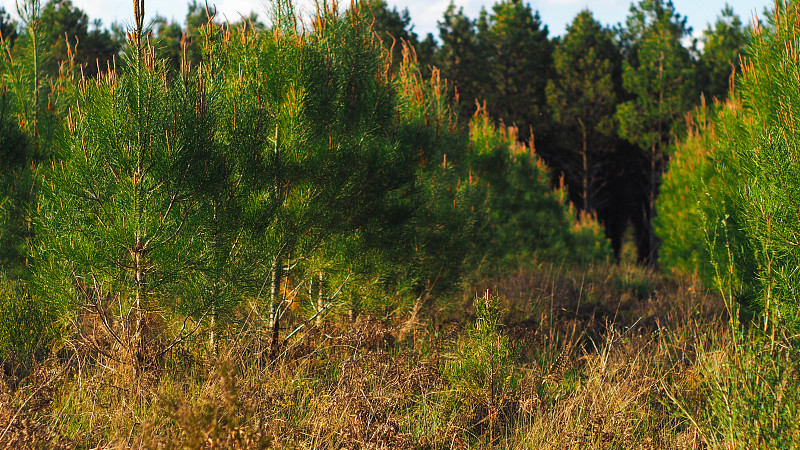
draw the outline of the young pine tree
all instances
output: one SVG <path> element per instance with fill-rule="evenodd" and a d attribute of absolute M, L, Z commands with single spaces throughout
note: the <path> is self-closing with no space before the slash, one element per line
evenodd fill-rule
<path fill-rule="evenodd" d="M 722 111 L 717 124 L 711 188 L 706 187 L 707 231 L 713 254 L 718 284 L 727 298 L 758 314 L 760 327 L 770 335 L 772 340 L 784 329 L 795 340 L 800 327 L 800 302 L 797 290 L 800 279 L 797 269 L 800 264 L 797 237 L 800 233 L 800 210 L 796 201 L 800 196 L 800 137 L 796 120 L 800 112 L 800 87 L 796 81 L 800 73 L 798 46 L 800 35 L 796 24 L 800 18 L 800 6 L 795 2 L 778 3 L 767 25 L 754 25 L 750 44 L 736 84 L 737 94 Z"/>
<path fill-rule="evenodd" d="M 229 110 L 233 139 L 254 136 L 249 152 L 240 153 L 242 182 L 250 194 L 247 211 L 250 232 L 256 242 L 266 263 L 262 285 L 269 287 L 268 315 L 271 332 L 271 354 L 276 355 L 279 348 L 282 319 L 287 307 L 282 286 L 295 286 L 305 278 L 319 280 L 319 273 L 306 268 L 322 265 L 314 262 L 319 255 L 342 243 L 354 242 L 389 196 L 413 180 L 412 155 L 394 141 L 394 96 L 384 51 L 370 27 L 371 12 L 362 4 L 341 15 L 336 9 L 319 12 L 310 32 L 302 32 L 291 8 L 277 11 L 274 30 L 262 33 L 243 32 L 234 35 L 224 51 L 231 58 L 225 66 L 226 91 L 235 98 L 236 109 Z"/>
<path fill-rule="evenodd" d="M 129 33 L 126 71 L 112 71 L 97 78 L 79 80 L 75 101 L 67 116 L 68 134 L 60 146 L 59 159 L 46 173 L 37 218 L 36 275 L 34 281 L 37 294 L 46 298 L 61 319 L 61 325 L 104 355 L 132 364 L 139 371 L 159 352 L 153 345 L 176 343 L 192 332 L 218 305 L 219 297 L 208 280 L 219 267 L 217 247 L 230 242 L 220 238 L 219 215 L 225 213 L 216 200 L 221 198 L 230 173 L 226 158 L 215 138 L 215 86 L 207 72 L 214 69 L 200 66 L 194 71 L 171 75 L 143 35 L 144 2 L 135 2 L 136 28 Z"/>

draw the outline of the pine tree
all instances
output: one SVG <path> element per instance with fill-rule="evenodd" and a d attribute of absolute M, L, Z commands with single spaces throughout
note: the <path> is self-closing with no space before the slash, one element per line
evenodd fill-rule
<path fill-rule="evenodd" d="M 560 166 L 564 168 L 567 175 L 566 181 L 571 190 L 579 191 L 581 209 L 586 212 L 596 212 L 599 205 L 609 200 L 599 197 L 599 192 L 604 183 L 605 172 L 614 170 L 609 165 L 609 156 L 614 150 L 614 136 L 616 129 L 614 118 L 617 102 L 614 72 L 618 72 L 621 58 L 610 31 L 599 24 L 588 10 L 584 10 L 574 20 L 556 47 L 554 54 L 555 77 L 547 83 L 548 106 L 554 119 L 560 126 L 561 142 L 566 151 Z"/>
<path fill-rule="evenodd" d="M 746 34 L 739 16 L 735 14 L 730 6 L 726 5 L 713 28 L 709 26 L 702 34 L 703 50 L 699 62 L 699 73 L 702 90 L 708 99 L 716 98 L 722 100 L 727 96 L 730 87 L 731 77 L 735 73 L 744 50 Z"/>
<path fill-rule="evenodd" d="M 717 138 L 714 123 L 717 114 L 712 106 L 703 105 L 690 115 L 687 135 L 676 142 L 663 181 L 657 203 L 658 215 L 655 221 L 656 232 L 662 242 L 660 250 L 659 263 L 665 270 L 678 270 L 684 273 L 697 273 L 709 286 L 713 286 L 713 267 L 705 240 L 704 225 L 705 213 L 704 198 L 712 183 L 713 173 L 711 162 L 715 144 Z"/>
<path fill-rule="evenodd" d="M 482 103 L 485 98 L 484 94 L 491 82 L 488 68 L 489 50 L 485 42 L 479 39 L 475 21 L 471 20 L 463 13 L 463 9 L 456 10 L 455 4 L 451 3 L 445 12 L 443 21 L 439 23 L 440 38 L 442 42 L 441 48 L 437 54 L 437 59 L 443 75 L 453 86 L 462 116 L 468 117 L 476 111 L 475 103 Z"/>
<path fill-rule="evenodd" d="M 520 131 L 520 138 L 526 140 L 530 138 L 530 129 L 537 136 L 544 139 L 550 132 L 550 122 L 547 109 L 546 84 L 552 76 L 553 66 L 553 45 L 548 39 L 548 29 L 541 22 L 538 12 L 534 13 L 529 5 L 523 4 L 521 0 L 509 0 L 494 4 L 487 23 L 479 33 L 478 40 L 487 44 L 489 53 L 486 63 L 489 76 L 488 83 L 484 88 L 484 98 L 488 110 L 493 117 L 503 120 L 506 124 L 517 126 Z"/>
<path fill-rule="evenodd" d="M 26 249 L 34 235 L 31 216 L 39 185 L 40 167 L 49 161 L 55 152 L 63 130 L 62 109 L 67 97 L 63 89 L 65 85 L 71 82 L 71 67 L 67 66 L 58 79 L 46 73 L 46 67 L 52 56 L 46 40 L 46 31 L 41 18 L 43 10 L 39 1 L 29 0 L 19 5 L 19 13 L 24 24 L 12 50 L 10 41 L 3 39 L 0 60 L 0 72 L 2 87 L 0 102 L 0 124 L 4 131 L 0 139 L 0 151 L 3 168 L 0 189 L 0 266 L 14 278 L 22 277 L 27 270 Z"/>
<path fill-rule="evenodd" d="M 158 53 L 159 57 L 166 58 L 171 68 L 176 71 L 180 70 L 181 63 L 183 59 L 183 54 L 184 44 L 188 43 L 184 40 L 185 33 L 180 24 L 173 21 L 169 21 L 165 18 L 157 15 L 153 20 L 152 25 L 154 34 L 153 45 Z"/>
<path fill-rule="evenodd" d="M 413 31 L 413 27 L 408 9 L 405 9 L 401 12 L 394 8 L 390 9 L 384 0 L 371 0 L 367 5 L 372 12 L 374 19 L 372 24 L 372 28 L 378 35 L 385 49 L 391 52 L 393 69 L 396 69 L 402 61 L 403 42 L 413 47 L 418 46 L 418 35 Z"/>
<path fill-rule="evenodd" d="M 340 16 L 337 10 L 321 11 L 314 21 L 312 33 L 302 33 L 291 9 L 276 12 L 276 27 L 272 32 L 259 34 L 235 33 L 223 53 L 231 54 L 231 60 L 225 65 L 227 90 L 236 95 L 233 127 L 239 136 L 255 136 L 250 152 L 241 154 L 242 181 L 251 195 L 248 210 L 250 229 L 267 263 L 264 275 L 270 294 L 268 304 L 272 356 L 278 353 L 283 316 L 287 308 L 282 286 L 320 275 L 305 270 L 318 254 L 359 234 L 388 195 L 412 181 L 412 153 L 400 148 L 393 140 L 394 99 L 384 52 L 369 25 L 373 18 L 365 6 L 359 6 Z"/>
<path fill-rule="evenodd" d="M 2 7 L 0 7 L 0 36 L 11 49 L 18 35 L 17 24 L 6 10 Z"/>
<path fill-rule="evenodd" d="M 800 37 L 796 24 L 800 16 L 800 9 L 795 1 L 777 5 L 768 23 L 755 26 L 734 92 L 709 137 L 714 143 L 710 160 L 712 172 L 704 182 L 703 209 L 707 216 L 705 228 L 716 271 L 715 281 L 730 304 L 734 317 L 741 306 L 743 312 L 757 314 L 759 327 L 774 341 L 784 329 L 793 337 L 800 331 L 800 303 L 796 287 L 800 281 L 797 269 L 800 259 L 796 238 L 800 233 L 797 199 L 800 192 L 798 157 L 800 153 L 800 136 L 797 131 L 797 118 L 800 113 L 800 87 L 795 80 L 800 73 L 798 48 L 787 43 L 797 42 Z"/>
<path fill-rule="evenodd" d="M 618 106 L 619 135 L 638 146 L 644 153 L 646 166 L 641 171 L 647 174 L 646 193 L 640 214 L 647 227 L 639 256 L 640 261 L 654 267 L 657 263 L 657 238 L 652 228 L 652 221 L 656 215 L 655 203 L 668 154 L 668 150 L 684 115 L 695 103 L 696 92 L 693 85 L 694 75 L 694 66 L 688 49 L 682 46 L 681 39 L 689 34 L 685 19 L 677 14 L 671 1 L 657 0 L 643 0 L 637 5 L 632 5 L 626 28 L 627 59 L 624 63 L 623 85 L 633 98 Z"/>
<path fill-rule="evenodd" d="M 50 0 L 41 10 L 41 23 L 44 40 L 49 47 L 48 52 L 51 57 L 45 64 L 45 71 L 54 76 L 58 74 L 60 64 L 72 60 L 80 66 L 85 76 L 95 76 L 100 71 L 106 71 L 112 63 L 114 58 L 118 53 L 122 43 L 116 41 L 108 30 L 104 30 L 100 21 L 96 19 L 91 25 L 91 30 L 88 16 L 80 9 L 74 6 L 71 0 Z"/>
<path fill-rule="evenodd" d="M 208 280 L 219 272 L 218 249 L 231 243 L 220 237 L 219 215 L 224 213 L 216 200 L 224 196 L 230 173 L 226 155 L 217 140 L 214 104 L 217 96 L 212 67 L 201 67 L 171 77 L 164 61 L 157 59 L 143 32 L 144 3 L 135 2 L 136 27 L 131 33 L 125 56 L 126 70 L 109 72 L 98 78 L 82 78 L 77 87 L 76 98 L 67 115 L 68 134 L 59 149 L 60 162 L 54 163 L 45 176 L 37 220 L 34 285 L 37 293 L 47 299 L 61 320 L 59 325 L 101 354 L 133 365 L 139 372 L 171 346 L 195 332 L 209 314 L 221 306 Z M 194 318 L 194 326 L 189 328 L 187 318 Z"/>

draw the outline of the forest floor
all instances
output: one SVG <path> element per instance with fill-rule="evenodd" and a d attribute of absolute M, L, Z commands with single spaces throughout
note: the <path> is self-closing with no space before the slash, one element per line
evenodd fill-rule
<path fill-rule="evenodd" d="M 657 275 L 635 266 L 603 265 L 581 270 L 542 264 L 483 283 L 457 301 L 433 301 L 413 314 L 389 322 L 364 313 L 351 322 L 345 317 L 302 334 L 274 361 L 267 357 L 268 336 L 254 327 L 231 330 L 212 356 L 202 344 L 182 345 L 165 354 L 156 366 L 137 374 L 128 366 L 85 355 L 79 346 L 65 347 L 27 368 L 6 366 L 0 384 L 0 448 L 255 448 L 418 449 L 485 448 L 575 449 L 594 448 L 694 449 L 705 447 L 692 417 L 704 408 L 706 385 L 703 374 L 714 368 L 730 339 L 729 322 L 722 299 L 706 291 L 691 277 Z M 479 302 L 487 289 L 499 301 L 500 319 L 497 328 L 476 328 L 475 302 Z M 492 321 L 483 314 L 477 324 Z"/>

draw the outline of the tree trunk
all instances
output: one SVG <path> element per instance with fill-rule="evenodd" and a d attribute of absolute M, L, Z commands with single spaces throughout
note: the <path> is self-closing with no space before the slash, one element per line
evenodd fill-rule
<path fill-rule="evenodd" d="M 132 337 L 128 349 L 137 377 L 139 373 L 141 360 L 143 353 L 144 340 L 142 335 L 143 321 L 143 305 L 145 298 L 144 287 L 145 279 L 144 269 L 142 266 L 142 246 L 141 239 L 137 237 L 135 246 L 133 252 L 135 295 L 134 317 L 135 323 Z"/>
<path fill-rule="evenodd" d="M 283 264 L 282 257 L 278 256 L 273 263 L 271 274 L 272 278 L 271 285 L 271 297 L 270 295 L 271 304 L 269 324 L 271 330 L 270 357 L 272 360 L 277 356 L 280 324 L 280 308 L 282 300 L 281 290 L 280 288 L 283 276 Z"/>
<path fill-rule="evenodd" d="M 215 333 L 216 319 L 217 312 L 215 303 L 213 304 L 211 309 L 210 322 L 210 329 L 209 344 L 212 357 L 216 357 L 217 353 L 217 345 Z"/>
<path fill-rule="evenodd" d="M 317 298 L 317 316 L 314 323 L 318 326 L 322 326 L 323 318 L 322 310 L 326 307 L 325 303 L 325 299 L 323 293 L 324 292 L 323 285 L 323 278 L 324 276 L 322 271 L 319 272 L 318 300 Z"/>
<path fill-rule="evenodd" d="M 589 187 L 588 185 L 589 173 L 587 152 L 588 144 L 586 127 L 582 119 L 579 119 L 582 131 L 582 178 L 583 210 L 585 213 L 589 212 L 590 201 L 589 196 Z"/>

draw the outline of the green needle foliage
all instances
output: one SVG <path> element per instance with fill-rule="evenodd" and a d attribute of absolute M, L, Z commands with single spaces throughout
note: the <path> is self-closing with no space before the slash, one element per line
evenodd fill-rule
<path fill-rule="evenodd" d="M 394 97 L 385 54 L 380 42 L 370 29 L 371 13 L 367 6 L 359 5 L 342 14 L 334 9 L 322 12 L 314 21 L 312 32 L 302 33 L 290 7 L 276 12 L 276 25 L 272 32 L 254 34 L 246 30 L 233 34 L 223 47 L 230 59 L 224 64 L 226 88 L 236 106 L 230 126 L 241 135 L 254 138 L 251 154 L 242 154 L 242 178 L 252 196 L 248 201 L 250 229 L 269 263 L 264 285 L 270 286 L 270 326 L 273 330 L 272 349 L 276 351 L 281 317 L 287 305 L 280 287 L 319 278 L 312 268 L 315 254 L 346 243 L 356 243 L 374 216 L 380 216 L 389 195 L 413 181 L 412 153 L 394 142 Z M 355 266 L 338 270 L 356 271 Z"/>
<path fill-rule="evenodd" d="M 708 220 L 709 240 L 715 250 L 726 256 L 716 260 L 718 280 L 726 296 L 761 314 L 762 326 L 765 332 L 786 327 L 794 336 L 800 329 L 800 304 L 798 295 L 800 254 L 797 250 L 797 237 L 800 233 L 798 199 L 800 195 L 800 168 L 797 163 L 800 146 L 796 120 L 800 110 L 800 89 L 796 81 L 800 73 L 796 43 L 800 40 L 797 24 L 800 13 L 796 1 L 777 6 L 768 24 L 755 26 L 737 85 L 738 96 L 723 113 L 718 123 L 713 176 L 719 187 L 710 192 Z"/>
<path fill-rule="evenodd" d="M 708 285 L 712 286 L 714 273 L 704 231 L 706 200 L 705 190 L 712 187 L 713 180 L 711 162 L 713 158 L 713 148 L 718 137 L 715 132 L 714 123 L 717 113 L 710 107 L 703 106 L 690 115 L 687 136 L 676 142 L 656 205 L 658 212 L 655 222 L 655 231 L 661 241 L 659 262 L 664 269 L 680 271 L 684 273 L 698 273 Z"/>
<path fill-rule="evenodd" d="M 12 32 L 4 25 L 0 39 L 0 164 L 0 315 L 4 316 L 0 324 L 0 352 L 10 362 L 27 364 L 36 350 L 46 348 L 48 344 L 47 325 L 53 321 L 52 311 L 40 297 L 31 293 L 26 282 L 30 278 L 31 260 L 28 249 L 36 239 L 34 223 L 40 186 L 42 168 L 51 159 L 64 132 L 63 111 L 70 98 L 64 88 L 70 83 L 74 66 L 66 63 L 57 77 L 49 77 L 45 69 L 51 55 L 41 18 L 42 8 L 38 1 L 31 0 L 17 4 L 23 27 L 19 32 Z"/>
<path fill-rule="evenodd" d="M 154 343 L 170 343 L 183 338 L 194 329 L 187 329 L 185 318 L 202 319 L 214 306 L 202 292 L 214 286 L 197 287 L 215 265 L 214 245 L 219 243 L 215 215 L 221 213 L 215 202 L 226 183 L 229 167 L 214 139 L 214 117 L 210 107 L 216 95 L 203 67 L 172 77 L 142 36 L 143 4 L 137 9 L 137 29 L 131 33 L 125 56 L 129 70 L 78 82 L 75 104 L 67 118 L 69 133 L 60 149 L 59 163 L 53 163 L 45 176 L 37 223 L 35 290 L 52 304 L 65 326 L 77 331 L 80 337 L 94 343 L 97 351 L 134 365 L 137 369 L 148 363 Z M 112 344 L 110 350 L 85 336 L 96 331 Z M 99 330 L 86 330 L 86 324 L 96 324 Z M 184 329 L 170 328 L 174 323 L 183 323 Z"/>
<path fill-rule="evenodd" d="M 701 86 L 706 97 L 710 99 L 714 98 L 721 99 L 726 98 L 730 87 L 731 77 L 737 70 L 743 52 L 747 34 L 739 16 L 735 14 L 730 6 L 726 5 L 713 27 L 709 26 L 702 34 L 703 51 L 698 64 L 698 69 Z"/>
<path fill-rule="evenodd" d="M 568 154 L 561 158 L 569 160 L 566 166 L 573 169 L 568 174 L 568 184 L 581 186 L 582 210 L 587 212 L 596 211 L 598 203 L 602 201 L 598 192 L 603 183 L 603 174 L 608 168 L 608 159 L 614 148 L 613 138 L 616 133 L 614 118 L 617 102 L 614 74 L 619 74 L 620 57 L 610 30 L 602 28 L 589 11 L 584 9 L 574 20 L 554 51 L 554 67 L 558 76 L 548 81 L 547 89 L 548 105 L 556 122 L 562 127 L 562 142 L 566 141 L 565 146 Z"/>
<path fill-rule="evenodd" d="M 45 68 L 51 58 L 41 17 L 42 10 L 39 1 L 28 1 L 19 4 L 18 14 L 22 17 L 24 27 L 18 36 L 3 36 L 0 42 L 0 124 L 2 130 L 0 137 L 0 251 L 0 267 L 13 278 L 23 277 L 26 264 L 25 247 L 33 236 L 31 210 L 36 195 L 39 167 L 49 160 L 63 131 L 62 109 L 67 100 L 63 88 L 71 76 L 71 66 L 66 66 L 58 78 L 48 77 Z"/>
<path fill-rule="evenodd" d="M 397 68 L 370 25 L 374 18 L 368 4 L 357 4 L 343 13 L 330 6 L 303 26 L 289 3 L 277 3 L 269 31 L 247 21 L 234 26 L 216 23 L 211 11 L 200 21 L 194 4 L 190 19 L 191 39 L 183 39 L 181 52 L 155 38 L 151 41 L 144 27 L 144 3 L 136 1 L 135 24 L 119 63 L 92 77 L 80 76 L 80 60 L 69 46 L 58 78 L 46 79 L 43 49 L 56 48 L 41 37 L 38 2 L 28 4 L 27 27 L 3 62 L 2 147 L 9 170 L 4 176 L 2 240 L 18 244 L 5 250 L 2 310 L 16 318 L 35 301 L 28 332 L 15 331 L 9 321 L 1 334 L 60 337 L 102 356 L 133 366 L 139 374 L 172 348 L 196 335 L 205 335 L 212 353 L 245 299 L 268 329 L 271 357 L 300 329 L 334 311 L 370 309 L 388 317 L 414 304 L 416 308 L 499 265 L 574 254 L 583 259 L 603 258 L 603 239 L 577 224 L 562 195 L 549 187 L 548 172 L 529 146 L 519 144 L 515 127 L 494 126 L 482 106 L 470 122 L 460 121 L 437 69 L 424 81 L 410 46 L 404 49 L 405 60 Z M 496 19 L 495 37 L 498 46 L 510 45 L 515 17 L 536 29 L 538 22 L 529 9 L 513 2 Z M 64 1 L 47 11 L 86 21 Z M 16 353 L 31 352 L 5 337 L 4 348 Z M 28 268 L 16 275 L 7 261 Z"/>
<path fill-rule="evenodd" d="M 618 107 L 619 135 L 638 146 L 645 155 L 645 167 L 640 168 L 648 175 L 646 207 L 643 213 L 648 223 L 655 217 L 655 202 L 658 195 L 662 172 L 668 157 L 667 151 L 677 131 L 675 127 L 681 125 L 680 120 L 693 104 L 693 87 L 694 71 L 689 51 L 681 45 L 681 39 L 688 34 L 684 19 L 678 15 L 671 1 L 657 0 L 643 0 L 636 6 L 632 5 L 627 29 L 628 37 L 633 43 L 623 69 L 623 85 L 633 98 Z M 642 261 L 654 266 L 657 262 L 657 238 L 650 228 L 647 232 L 649 254 L 639 256 Z"/>

